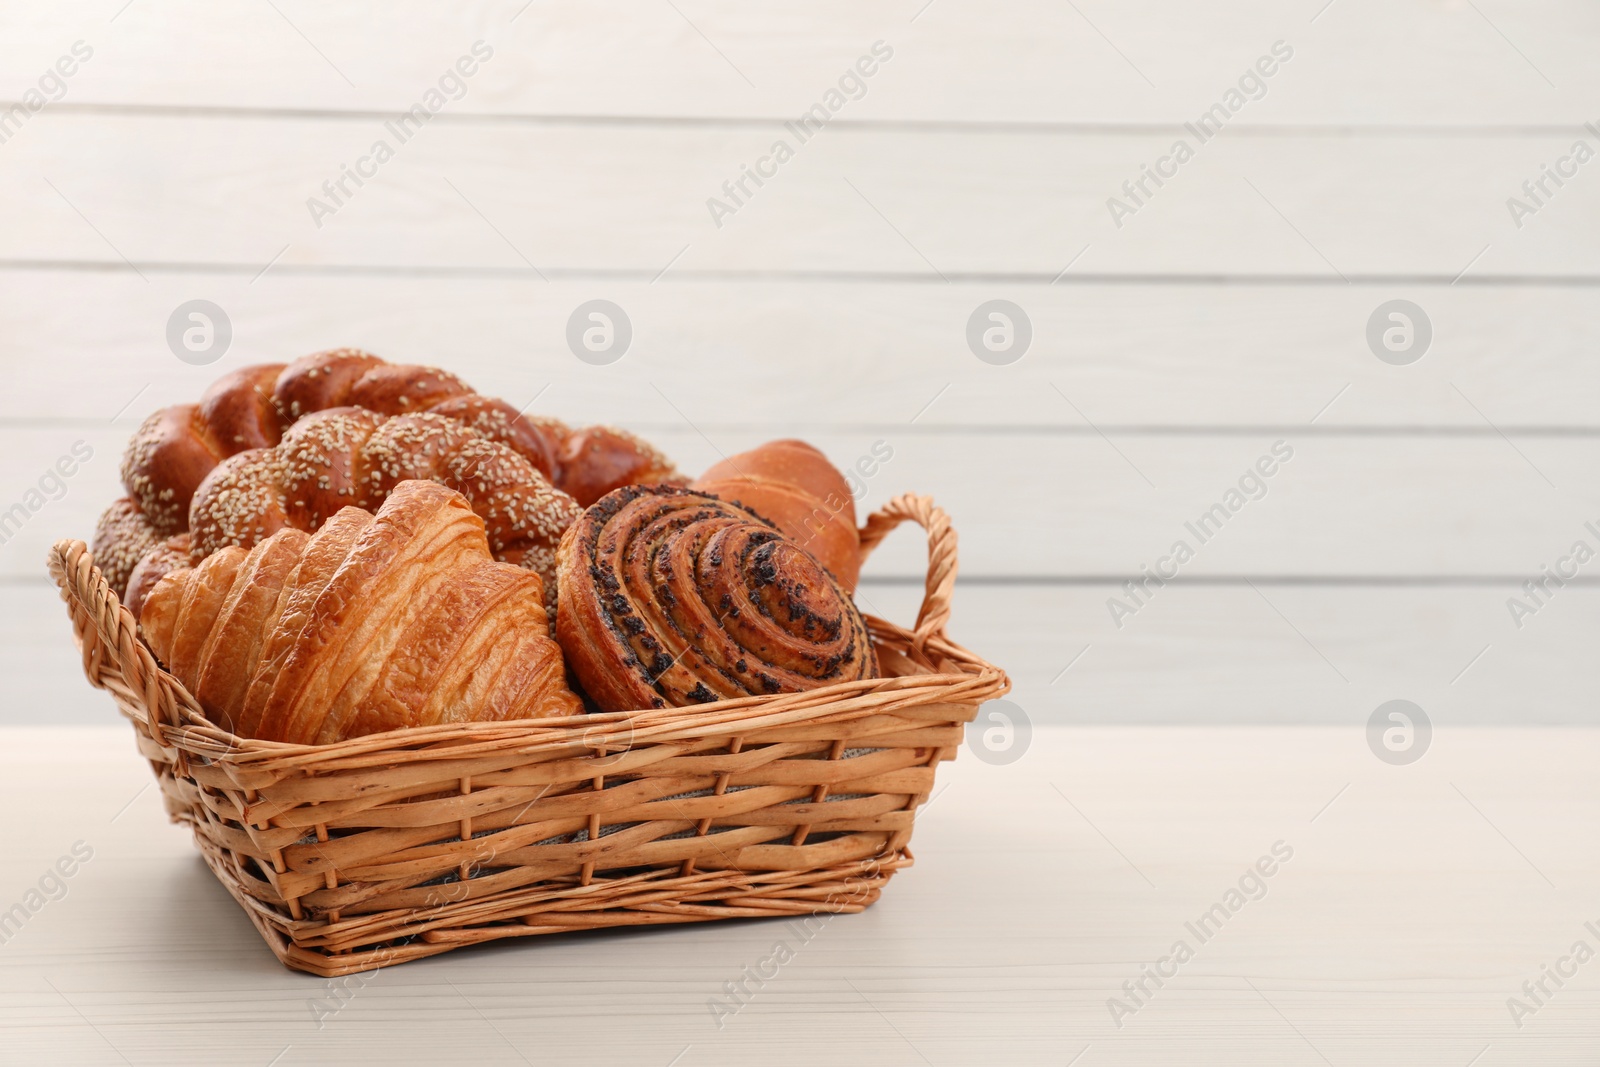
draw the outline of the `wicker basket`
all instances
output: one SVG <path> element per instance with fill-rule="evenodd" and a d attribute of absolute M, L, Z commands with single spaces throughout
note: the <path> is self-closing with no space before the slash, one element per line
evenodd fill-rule
<path fill-rule="evenodd" d="M 52 549 L 49 566 L 67 602 L 88 679 L 113 695 L 158 778 L 170 818 L 189 825 L 205 860 L 286 966 L 331 978 L 490 940 L 595 928 L 863 910 L 912 858 L 908 847 L 915 811 L 929 796 L 937 763 L 954 757 L 978 705 L 1008 690 L 1006 674 L 946 639 L 944 632 L 956 570 L 956 537 L 945 514 L 928 499 L 907 494 L 870 517 L 862 532 L 863 555 L 908 518 L 927 528 L 930 549 L 925 599 L 914 632 L 868 616 L 886 677 L 795 694 L 730 700 L 688 708 L 398 730 L 318 747 L 241 739 L 211 724 L 182 685 L 158 666 L 81 541 L 60 541 Z"/>

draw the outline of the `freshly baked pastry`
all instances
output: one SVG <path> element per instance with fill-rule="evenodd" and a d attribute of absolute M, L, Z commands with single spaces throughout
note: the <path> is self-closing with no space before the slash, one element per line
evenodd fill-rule
<path fill-rule="evenodd" d="M 847 592 L 854 592 L 860 573 L 860 547 L 853 493 L 843 474 L 817 449 L 802 440 L 777 440 L 717 462 L 692 484 L 692 488 L 739 503 L 764 518 L 811 553 L 830 570 Z"/>
<path fill-rule="evenodd" d="M 93 560 L 110 586 L 120 597 L 125 598 L 130 578 L 140 560 L 162 541 L 163 537 L 130 496 L 115 500 L 99 517 L 92 541 Z"/>
<path fill-rule="evenodd" d="M 750 511 L 707 494 L 669 486 L 634 486 L 614 491 L 587 510 L 563 538 L 559 550 L 557 635 L 568 663 L 586 693 L 603 712 L 688 705 L 736 697 L 799 691 L 878 675 L 876 657 L 868 632 L 848 593 L 808 552 Z"/>
<path fill-rule="evenodd" d="M 400 727 L 578 714 L 582 704 L 566 685 L 561 653 L 549 635 L 541 581 L 535 573 L 492 560 L 483 522 L 461 495 L 433 482 L 409 480 L 395 486 L 375 515 L 350 506 L 339 511 L 314 534 L 286 527 L 247 549 L 225 546 L 196 567 L 173 570 L 159 581 L 144 602 L 140 628 L 153 651 L 219 725 L 242 736 L 302 744 L 323 744 Z"/>
<path fill-rule="evenodd" d="M 457 421 L 434 414 L 387 416 L 362 408 L 339 408 L 313 414 L 292 425 L 275 447 L 238 453 L 219 464 L 196 490 L 191 507 L 190 558 L 194 563 L 228 545 L 249 548 L 282 528 L 314 531 L 346 505 L 375 511 L 397 485 L 408 479 L 428 479 L 460 492 L 486 525 L 489 547 L 496 558 L 537 572 L 553 595 L 555 547 L 582 510 L 518 453 L 503 444 L 486 439 Z"/>
<path fill-rule="evenodd" d="M 287 425 L 305 415 L 334 407 L 357 406 L 391 416 L 427 412 L 452 418 L 517 451 L 583 507 L 621 485 L 683 480 L 669 460 L 653 447 L 633 435 L 604 426 L 575 430 L 550 417 L 526 416 L 504 401 L 481 396 L 452 374 L 432 367 L 389 363 L 357 349 L 337 349 L 305 357 L 281 370 L 273 387 L 272 400 Z"/>
<path fill-rule="evenodd" d="M 596 426 L 573 430 L 552 419 L 541 419 L 537 425 L 558 440 L 555 483 L 586 508 L 613 490 L 624 486 L 661 484 L 686 485 L 688 480 L 676 471 L 670 460 L 638 436 L 614 427 Z"/>
<path fill-rule="evenodd" d="M 239 451 L 275 445 L 281 436 L 282 422 L 272 401 L 272 384 L 283 367 L 282 363 L 241 368 L 222 376 L 207 390 L 199 404 L 176 405 L 156 411 L 144 420 L 124 452 L 121 468 L 122 481 L 139 514 L 145 516 L 157 540 L 188 529 L 188 509 L 194 489 L 220 460 Z"/>
<path fill-rule="evenodd" d="M 147 551 L 134 567 L 127 583 L 126 595 L 122 598 L 124 606 L 138 619 L 144 600 L 163 576 L 173 570 L 191 564 L 191 536 L 187 533 L 181 533 L 159 542 Z"/>
<path fill-rule="evenodd" d="M 276 446 L 290 426 L 307 414 L 352 405 L 390 416 L 428 412 L 454 420 L 486 438 L 508 446 L 584 507 L 620 485 L 659 481 L 681 483 L 685 480 L 657 450 L 630 434 L 601 426 L 575 431 L 558 420 L 524 415 L 502 400 L 481 396 L 455 376 L 433 367 L 393 364 L 357 350 L 339 349 L 308 356 L 292 364 L 268 364 L 239 368 L 216 381 L 197 404 L 177 405 L 152 413 L 138 429 L 123 456 L 122 478 L 128 497 L 115 503 L 103 516 L 94 542 L 94 554 L 113 589 L 122 596 L 135 563 L 160 540 L 189 530 L 192 497 L 203 480 L 222 460 L 246 451 Z"/>

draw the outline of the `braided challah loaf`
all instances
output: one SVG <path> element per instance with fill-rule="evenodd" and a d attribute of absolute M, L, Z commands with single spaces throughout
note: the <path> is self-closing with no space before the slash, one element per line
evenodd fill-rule
<path fill-rule="evenodd" d="M 505 401 L 483 397 L 448 372 L 428 367 L 392 364 L 358 350 L 340 349 L 309 356 L 284 369 L 277 377 L 272 398 L 278 409 L 291 421 L 315 411 L 351 405 L 394 416 L 426 411 L 454 419 L 517 451 L 585 508 L 613 489 L 628 485 L 684 481 L 666 457 L 636 436 L 613 427 L 597 426 L 574 430 L 555 418 L 523 415 Z"/>
<path fill-rule="evenodd" d="M 351 406 L 390 416 L 431 413 L 467 427 L 477 436 L 507 447 L 583 506 L 622 485 L 684 481 L 662 454 L 630 433 L 604 426 L 574 430 L 557 420 L 523 415 L 505 401 L 481 396 L 455 376 L 436 368 L 388 363 L 358 350 L 340 349 L 314 354 L 290 364 L 267 364 L 238 369 L 216 381 L 197 404 L 174 405 L 154 413 L 138 428 L 123 458 L 122 479 L 128 495 L 103 514 L 94 542 L 95 557 L 113 590 L 124 595 L 136 564 L 161 541 L 189 530 L 194 493 L 221 461 L 244 452 L 276 446 L 298 419 L 319 411 Z M 204 557 L 204 545 L 195 542 L 193 562 Z"/>
<path fill-rule="evenodd" d="M 362 408 L 347 407 L 318 412 L 294 423 L 276 446 L 234 454 L 213 469 L 195 492 L 191 506 L 190 557 L 199 561 L 227 546 L 251 547 L 283 528 L 314 532 L 346 505 L 376 511 L 400 482 L 415 479 L 433 481 L 460 492 L 485 525 L 494 558 L 538 572 L 553 600 L 555 551 L 561 536 L 583 511 L 571 497 L 552 486 L 532 464 L 507 445 L 487 439 L 461 423 L 433 413 L 387 416 Z"/>
<path fill-rule="evenodd" d="M 163 541 L 162 536 L 148 517 L 144 515 L 134 497 L 125 497 L 117 500 L 100 515 L 92 541 L 92 551 L 95 562 L 110 586 L 126 602 L 130 580 L 142 558 Z M 128 604 L 136 616 L 139 609 Z"/>

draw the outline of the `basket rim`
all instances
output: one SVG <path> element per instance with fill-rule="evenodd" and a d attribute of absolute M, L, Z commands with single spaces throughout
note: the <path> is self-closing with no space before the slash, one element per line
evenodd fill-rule
<path fill-rule="evenodd" d="M 1006 673 L 994 667 L 973 672 L 920 674 L 835 684 L 801 693 L 738 698 L 684 708 L 678 707 L 501 721 L 473 721 L 417 727 L 404 727 L 325 744 L 297 744 L 240 737 L 185 709 L 187 724 L 163 730 L 168 741 L 217 763 L 254 764 L 285 759 L 301 764 L 331 762 L 381 751 L 407 750 L 411 759 L 427 758 L 420 750 L 432 749 L 434 759 L 462 758 L 474 742 L 492 743 L 497 752 L 506 752 L 509 739 L 525 740 L 514 748 L 532 754 L 563 748 L 601 751 L 717 736 L 735 737 L 749 731 L 802 723 L 847 722 L 906 704 L 906 699 L 882 701 L 881 706 L 855 706 L 830 713 L 829 708 L 843 698 L 889 693 L 925 699 L 932 692 L 946 698 L 932 702 L 969 703 L 994 698 L 977 694 L 995 687 L 1010 688 Z"/>

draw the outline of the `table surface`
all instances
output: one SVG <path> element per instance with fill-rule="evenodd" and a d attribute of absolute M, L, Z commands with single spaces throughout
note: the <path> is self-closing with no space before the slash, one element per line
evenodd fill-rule
<path fill-rule="evenodd" d="M 54 892 L 0 948 L 0 1062 L 233 1065 L 375 1063 L 880 1064 L 1399 1064 L 1449 1067 L 1589 1063 L 1600 1040 L 1600 963 L 1569 958 L 1577 941 L 1600 948 L 1594 843 L 1600 819 L 1600 732 L 1586 727 L 1440 729 L 1421 760 L 1401 767 L 1376 760 L 1360 730 L 1328 727 L 1041 727 L 995 766 L 966 751 L 944 768 L 913 843 L 917 860 L 864 915 L 832 917 L 811 932 L 774 920 L 569 936 L 470 949 L 336 984 L 282 969 L 199 859 L 182 829 L 167 824 L 127 727 L 9 728 L 0 733 L 1 907 L 24 903 L 43 878 Z M 1533 1000 L 1521 987 L 1548 967 L 1578 972 Z M 66 864 L 65 895 L 45 876 L 76 848 L 88 861 Z M 1171 974 L 1157 987 L 1144 968 Z"/>

